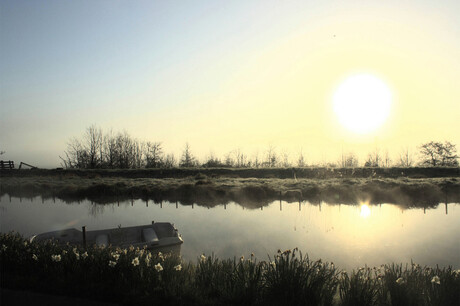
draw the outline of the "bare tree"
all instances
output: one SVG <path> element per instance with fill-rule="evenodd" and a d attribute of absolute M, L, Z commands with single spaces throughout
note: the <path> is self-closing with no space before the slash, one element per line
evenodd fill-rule
<path fill-rule="evenodd" d="M 413 166 L 414 162 L 414 160 L 412 155 L 410 152 L 408 147 L 404 147 L 400 153 L 399 158 L 399 166 L 404 167 L 409 167 Z"/>
<path fill-rule="evenodd" d="M 230 167 L 230 168 L 235 166 L 235 159 L 234 161 L 232 154 L 233 156 L 232 152 L 230 152 L 226 154 L 224 158 L 224 163 L 226 167 Z"/>
<path fill-rule="evenodd" d="M 306 166 L 306 164 L 305 159 L 301 148 L 297 162 L 297 166 L 301 168 Z"/>
<path fill-rule="evenodd" d="M 459 166 L 457 154 L 456 146 L 451 143 L 447 141 L 443 143 L 439 142 L 434 142 L 433 141 L 423 144 L 419 147 L 422 158 L 421 164 L 436 167 L 437 166 Z"/>
<path fill-rule="evenodd" d="M 270 145 L 267 151 L 267 158 L 265 163 L 264 161 L 264 166 L 267 167 L 276 167 L 278 164 L 278 157 L 274 146 Z"/>
<path fill-rule="evenodd" d="M 219 158 L 215 157 L 213 153 L 210 153 L 210 154 L 206 159 L 205 163 L 202 164 L 202 166 L 208 168 L 225 167 L 225 165 Z"/>
<path fill-rule="evenodd" d="M 349 167 L 351 168 L 358 167 L 359 164 L 357 156 L 352 152 L 348 152 L 350 153 L 343 154 L 343 152 L 340 160 L 338 163 L 340 167 L 345 168 Z"/>
<path fill-rule="evenodd" d="M 246 167 L 247 165 L 247 156 L 242 152 L 240 148 L 236 149 L 235 151 L 236 167 Z"/>
<path fill-rule="evenodd" d="M 289 160 L 289 154 L 285 151 L 283 151 L 281 155 L 281 163 L 282 167 L 283 167 L 287 168 L 292 166 Z"/>
<path fill-rule="evenodd" d="M 116 138 L 113 134 L 112 130 L 111 130 L 105 135 L 104 140 L 104 151 L 105 155 L 104 156 L 105 166 L 109 168 L 115 168 L 116 162 L 117 162 L 119 153 L 117 149 L 117 145 Z"/>
<path fill-rule="evenodd" d="M 380 152 L 378 148 L 376 148 L 373 152 L 369 153 L 364 165 L 366 167 L 380 167 L 382 164 L 382 158 L 380 154 Z"/>
<path fill-rule="evenodd" d="M 389 168 L 390 167 L 392 162 L 390 157 L 389 154 L 388 150 L 385 150 L 385 152 L 383 160 L 383 167 Z"/>
<path fill-rule="evenodd" d="M 256 151 L 253 156 L 255 157 L 253 157 L 253 161 L 252 163 L 253 167 L 258 168 L 259 168 L 261 163 L 260 164 L 259 153 L 260 152 Z"/>
<path fill-rule="evenodd" d="M 197 163 L 196 159 L 193 155 L 190 149 L 190 145 L 187 142 L 183 151 L 179 166 L 182 167 L 193 167 L 197 165 Z"/>
<path fill-rule="evenodd" d="M 163 167 L 166 168 L 174 168 L 176 165 L 176 160 L 173 154 L 167 154 L 165 158 L 163 163 Z"/>
<path fill-rule="evenodd" d="M 147 142 L 146 145 L 146 167 L 149 168 L 158 168 L 163 166 L 163 151 L 162 147 L 161 142 Z"/>
<path fill-rule="evenodd" d="M 83 146 L 88 155 L 88 163 L 87 168 L 93 169 L 96 168 L 100 168 L 102 164 L 103 154 L 102 155 L 103 143 L 102 130 L 94 125 L 91 125 L 86 131 L 84 138 L 84 142 Z"/>
<path fill-rule="evenodd" d="M 89 154 L 81 143 L 77 138 L 74 138 L 69 141 L 67 145 L 67 149 L 64 153 L 66 158 L 60 157 L 62 161 L 64 167 L 69 168 L 88 168 L 89 160 Z"/>

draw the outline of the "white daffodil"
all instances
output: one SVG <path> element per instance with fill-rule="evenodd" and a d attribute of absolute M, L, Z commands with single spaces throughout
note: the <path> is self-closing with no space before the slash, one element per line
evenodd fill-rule
<path fill-rule="evenodd" d="M 53 261 L 57 262 L 61 261 L 61 255 L 51 255 L 52 262 Z"/>
<path fill-rule="evenodd" d="M 154 267 L 157 272 L 159 272 L 163 270 L 163 268 L 159 262 L 158 265 L 157 263 Z"/>
<path fill-rule="evenodd" d="M 435 284 L 440 285 L 440 280 L 439 276 L 434 276 L 431 281 L 431 283 Z"/>
<path fill-rule="evenodd" d="M 108 265 L 111 267 L 113 267 L 118 263 L 115 261 L 109 261 Z"/>

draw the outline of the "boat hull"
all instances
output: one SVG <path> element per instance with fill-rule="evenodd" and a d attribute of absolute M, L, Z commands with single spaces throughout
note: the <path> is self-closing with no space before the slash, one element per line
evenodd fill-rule
<path fill-rule="evenodd" d="M 180 253 L 181 246 L 183 242 L 182 238 L 173 224 L 165 222 L 157 223 L 151 223 L 153 224 L 121 228 L 123 227 L 102 230 L 88 231 L 80 231 L 74 228 L 55 231 L 40 234 L 32 237 L 30 241 L 41 241 L 52 240 L 60 244 L 84 245 L 89 246 L 93 245 L 106 247 L 108 246 L 126 248 L 130 246 L 149 249 L 149 250 L 167 253 L 171 252 L 176 253 Z"/>

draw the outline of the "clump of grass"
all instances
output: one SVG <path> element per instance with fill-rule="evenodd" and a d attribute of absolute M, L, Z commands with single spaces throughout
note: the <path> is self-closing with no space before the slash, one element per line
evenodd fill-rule
<path fill-rule="evenodd" d="M 385 266 L 384 283 L 382 287 L 382 294 L 381 298 L 382 302 L 388 303 L 391 305 L 460 305 L 460 270 L 454 271 L 451 267 L 441 268 L 422 267 L 414 263 L 409 266 L 405 266 L 394 264 Z"/>
<path fill-rule="evenodd" d="M 258 304 L 261 298 L 261 291 L 263 284 L 263 280 L 265 265 L 257 262 L 253 254 L 249 258 L 245 260 L 243 255 L 239 260 L 235 259 L 218 260 L 214 255 L 206 257 L 202 255 L 198 263 L 195 276 L 196 284 L 196 288 L 202 297 L 208 297 L 212 304 L 223 302 L 227 304 L 244 305 L 251 305 Z"/>
<path fill-rule="evenodd" d="M 338 271 L 332 263 L 324 263 L 320 260 L 312 261 L 296 249 L 277 253 L 273 259 L 258 262 L 253 256 L 222 260 L 212 256 L 201 256 L 196 263 L 186 263 L 177 255 L 156 253 L 133 247 L 125 249 L 92 247 L 86 248 L 69 245 L 59 245 L 51 241 L 31 242 L 16 233 L 0 234 L 0 264 L 2 271 L 0 287 L 23 289 L 88 298 L 121 304 L 138 305 L 161 303 L 168 305 L 277 305 L 281 304 L 298 305 L 460 305 L 460 270 L 455 271 L 451 268 L 438 268 L 422 267 L 413 263 L 405 266 L 394 264 L 373 268 L 365 267 L 350 273 Z"/>
<path fill-rule="evenodd" d="M 381 288 L 382 274 L 374 275 L 378 273 L 374 268 L 373 270 L 368 267 L 364 267 L 356 271 L 353 270 L 351 274 L 343 272 L 341 274 L 339 290 L 341 302 L 342 305 L 346 306 L 375 305 L 379 305 L 379 289 Z"/>
<path fill-rule="evenodd" d="M 297 249 L 292 250 L 287 250 L 283 252 L 279 251 L 273 260 L 266 265 L 267 269 L 265 276 L 264 299 L 264 304 L 282 304 L 286 303 L 292 305 L 332 305 L 338 282 L 338 273 L 332 264 L 309 260 L 308 256 L 303 256 L 301 252 L 297 255 Z"/>

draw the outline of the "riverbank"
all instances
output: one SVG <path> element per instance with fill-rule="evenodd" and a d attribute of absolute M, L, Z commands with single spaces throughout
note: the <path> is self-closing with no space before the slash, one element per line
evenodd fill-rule
<path fill-rule="evenodd" d="M 156 202 L 166 201 L 173 202 L 179 201 L 183 204 L 196 204 L 210 207 L 231 202 L 235 202 L 249 208 L 260 208 L 276 200 L 282 200 L 290 202 L 307 201 L 314 203 L 326 202 L 330 204 L 355 204 L 366 201 L 371 204 L 392 203 L 407 207 L 431 207 L 441 203 L 460 203 L 460 176 L 442 177 L 383 177 L 376 174 L 369 177 L 338 177 L 337 171 L 329 171 L 332 177 L 318 178 L 303 178 L 295 176 L 294 178 L 263 178 L 273 169 L 248 169 L 258 174 L 253 177 L 246 178 L 233 175 L 219 175 L 220 171 L 225 171 L 229 169 L 215 169 L 207 172 L 202 169 L 175 169 L 182 171 L 180 177 L 171 177 L 163 172 L 164 178 L 147 177 L 153 173 L 157 174 L 162 171 L 140 170 L 127 171 L 128 175 L 118 175 L 118 171 L 104 170 L 90 171 L 68 170 L 43 170 L 16 172 L 0 177 L 0 194 L 26 198 L 40 196 L 45 199 L 55 197 L 69 202 L 88 199 L 96 203 L 113 203 L 121 201 L 139 199 Z M 145 177 L 131 177 L 143 172 Z M 273 171 L 288 171 L 286 168 Z M 197 173 L 185 177 L 181 175 Z M 392 168 L 389 173 L 397 171 Z M 368 170 L 372 168 L 362 168 Z"/>
<path fill-rule="evenodd" d="M 180 178 L 193 177 L 197 175 L 203 175 L 214 178 L 224 177 L 233 178 L 263 178 L 294 179 L 298 178 L 317 179 L 346 178 L 428 178 L 455 177 L 460 177 L 460 167 L 412 167 L 408 168 L 404 167 L 379 168 L 369 167 L 345 168 L 317 167 L 305 167 L 303 168 L 161 168 L 139 169 L 64 169 L 60 168 L 54 169 L 41 169 L 19 170 L 17 169 L 0 171 L 0 177 L 55 176 L 74 176 L 84 178 L 119 177 L 124 178 Z"/>

